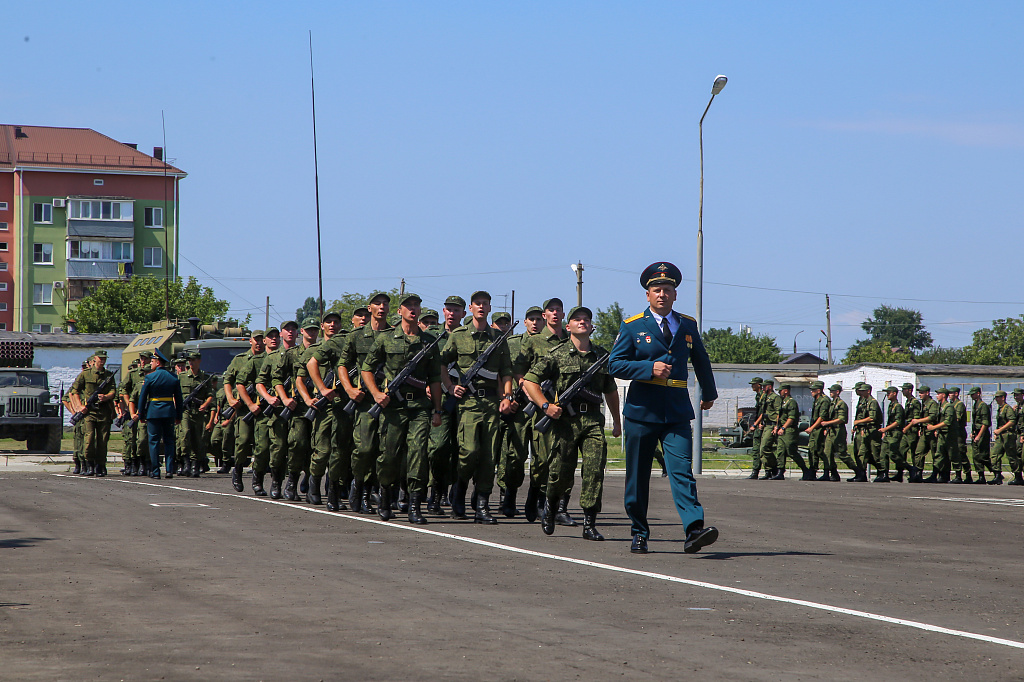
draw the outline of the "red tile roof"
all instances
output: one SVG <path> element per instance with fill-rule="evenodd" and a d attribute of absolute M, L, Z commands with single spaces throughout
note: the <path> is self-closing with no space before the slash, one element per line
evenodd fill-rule
<path fill-rule="evenodd" d="M 166 173 L 185 175 L 183 171 L 91 129 L 30 126 L 20 126 L 0 124 L 0 168 L 32 167 L 128 171 L 157 174 Z M 21 130 L 22 136 L 17 136 L 17 129 Z"/>

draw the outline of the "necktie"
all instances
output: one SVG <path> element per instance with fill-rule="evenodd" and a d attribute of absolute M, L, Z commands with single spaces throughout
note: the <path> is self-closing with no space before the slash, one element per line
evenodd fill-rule
<path fill-rule="evenodd" d="M 673 336 L 669 326 L 668 318 L 667 316 L 663 318 L 662 327 L 663 336 L 666 344 L 670 346 L 672 341 Z"/>

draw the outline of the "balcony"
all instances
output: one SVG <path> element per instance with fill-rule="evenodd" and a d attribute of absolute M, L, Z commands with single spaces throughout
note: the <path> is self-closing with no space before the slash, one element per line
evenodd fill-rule
<path fill-rule="evenodd" d="M 84 260 L 74 260 L 70 259 L 66 262 L 68 279 L 88 279 L 92 280 L 124 278 L 133 274 L 133 264 L 114 261 Z"/>
<path fill-rule="evenodd" d="M 118 221 L 110 220 L 68 219 L 67 233 L 69 238 L 90 238 L 88 237 L 123 239 L 132 239 L 134 235 L 134 221 L 130 219 Z"/>

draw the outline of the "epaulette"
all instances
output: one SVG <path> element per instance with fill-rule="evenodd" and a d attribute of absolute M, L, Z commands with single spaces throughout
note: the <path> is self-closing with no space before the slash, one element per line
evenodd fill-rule
<path fill-rule="evenodd" d="M 235 358 L 243 357 L 246 356 L 249 351 L 245 351 L 241 353 L 240 353 L 235 356 Z"/>
<path fill-rule="evenodd" d="M 687 319 L 695 323 L 696 323 L 696 319 L 692 317 L 681 313 L 679 313 L 680 317 Z"/>
<path fill-rule="evenodd" d="M 644 317 L 644 313 L 640 313 L 635 315 L 624 320 L 622 321 L 627 324 L 635 321 Z"/>

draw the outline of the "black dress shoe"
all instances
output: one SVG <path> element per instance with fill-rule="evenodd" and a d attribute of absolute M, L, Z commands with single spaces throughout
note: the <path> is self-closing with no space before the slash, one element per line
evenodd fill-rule
<path fill-rule="evenodd" d="M 634 534 L 632 542 L 630 552 L 636 554 L 644 554 L 648 553 L 648 540 L 639 534 Z"/>
<path fill-rule="evenodd" d="M 711 545 L 718 539 L 719 534 L 718 529 L 712 526 L 696 530 L 690 531 L 687 535 L 684 546 L 684 553 L 696 553 L 702 548 Z"/>

